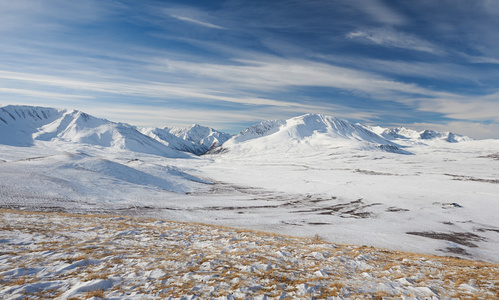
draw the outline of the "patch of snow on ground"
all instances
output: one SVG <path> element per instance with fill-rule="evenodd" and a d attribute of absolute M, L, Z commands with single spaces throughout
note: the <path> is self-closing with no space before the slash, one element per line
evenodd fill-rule
<path fill-rule="evenodd" d="M 197 224 L 178 223 L 127 217 L 73 215 L 50 213 L 32 213 L 0 210 L 0 298 L 8 300 L 29 298 L 60 299 L 87 299 L 92 297 L 110 299 L 234 299 L 238 298 L 265 299 L 297 298 L 302 299 L 350 299 L 371 298 L 442 299 L 472 297 L 485 299 L 499 296 L 497 282 L 499 267 L 493 264 L 389 251 L 365 246 L 345 246 L 327 243 L 316 239 L 301 239 L 270 234 Z"/>

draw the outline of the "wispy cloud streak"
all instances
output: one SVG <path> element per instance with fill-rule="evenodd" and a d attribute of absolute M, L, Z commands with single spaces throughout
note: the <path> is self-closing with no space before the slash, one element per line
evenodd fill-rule
<path fill-rule="evenodd" d="M 426 52 L 434 54 L 443 54 L 443 51 L 433 44 L 429 42 L 419 38 L 414 35 L 401 32 L 389 27 L 385 27 L 381 28 L 361 29 L 349 32 L 346 36 L 350 39 L 365 43 L 369 43 L 387 47 L 392 47 L 412 50 Z"/>
<path fill-rule="evenodd" d="M 210 23 L 183 16 L 175 15 L 169 15 L 172 17 L 179 20 L 183 21 L 188 22 L 202 26 L 210 28 L 218 29 L 222 29 L 226 30 L 227 28 Z"/>

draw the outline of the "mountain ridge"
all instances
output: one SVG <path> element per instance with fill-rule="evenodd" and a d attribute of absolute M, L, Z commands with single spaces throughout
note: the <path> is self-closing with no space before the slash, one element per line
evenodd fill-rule
<path fill-rule="evenodd" d="M 370 127 L 372 131 L 390 140 L 408 140 L 439 140 L 451 143 L 456 143 L 468 141 L 474 140 L 471 138 L 466 136 L 451 132 L 440 132 L 428 129 L 422 131 L 418 131 L 402 127 L 386 128 L 374 126 L 375 127 Z"/>
<path fill-rule="evenodd" d="M 183 140 L 192 142 L 200 147 L 203 151 L 203 153 L 214 147 L 221 145 L 233 136 L 232 134 L 225 133 L 214 129 L 209 127 L 203 126 L 198 124 L 194 124 L 188 127 L 176 127 L 164 128 L 172 134 Z"/>
<path fill-rule="evenodd" d="M 196 124 L 186 127 L 140 128 L 124 123 L 117 123 L 94 117 L 78 110 L 34 106 L 9 105 L 0 107 L 0 143 L 16 146 L 31 146 L 36 141 L 51 141 L 55 140 L 76 143 L 81 143 L 158 155 L 175 158 L 187 158 L 191 153 L 197 155 L 233 152 L 243 155 L 250 153 L 257 154 L 259 150 L 263 153 L 300 153 L 304 155 L 310 155 L 307 150 L 315 153 L 332 151 L 332 149 L 345 148 L 393 152 L 401 154 L 412 154 L 405 150 L 407 142 L 422 144 L 427 141 L 438 141 L 457 143 L 472 140 L 468 137 L 450 132 L 440 132 L 429 130 L 420 132 L 402 127 L 386 128 L 353 123 L 336 117 L 319 114 L 307 114 L 288 119 L 266 120 L 251 126 L 235 135 L 221 132 L 214 129 Z"/>
<path fill-rule="evenodd" d="M 191 158 L 188 154 L 167 147 L 153 139 L 140 133 L 135 127 L 125 123 L 117 123 L 97 118 L 77 110 L 61 109 L 33 106 L 19 106 L 9 105 L 0 107 L 1 128 L 0 135 L 0 143 L 16 146 L 32 146 L 37 141 L 57 141 L 87 144 L 163 156 L 173 158 Z"/>
<path fill-rule="evenodd" d="M 403 150 L 401 146 L 375 133 L 364 126 L 331 116 L 319 114 L 307 114 L 285 120 L 271 120 L 262 122 L 246 129 L 226 142 L 220 147 L 208 152 L 214 154 L 219 153 L 236 152 L 242 155 L 258 151 L 275 154 L 296 152 L 309 155 L 313 153 L 324 152 L 339 148 L 351 148 L 367 150 L 378 150 L 403 154 L 410 154 L 410 152 Z"/>

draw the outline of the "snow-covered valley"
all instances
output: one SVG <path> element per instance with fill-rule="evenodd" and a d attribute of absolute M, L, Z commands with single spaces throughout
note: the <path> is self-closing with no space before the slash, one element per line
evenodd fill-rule
<path fill-rule="evenodd" d="M 308 238 L 318 236 L 325 241 L 343 244 L 364 245 L 417 253 L 457 257 L 499 264 L 499 140 L 473 140 L 453 133 L 418 132 L 407 129 L 387 129 L 362 125 L 323 115 L 306 115 L 287 120 L 264 121 L 232 137 L 194 126 L 185 130 L 158 131 L 138 129 L 129 125 L 95 118 L 77 111 L 9 106 L 0 109 L 0 207 L 6 209 L 142 216 L 174 221 L 197 222 L 270 232 Z M 197 156 L 200 152 L 207 150 L 207 154 Z"/>

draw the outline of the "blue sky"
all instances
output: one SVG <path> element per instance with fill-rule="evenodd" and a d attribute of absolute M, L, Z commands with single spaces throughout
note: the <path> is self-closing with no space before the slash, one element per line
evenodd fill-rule
<path fill-rule="evenodd" d="M 262 120 L 287 118 L 307 113 L 322 113 L 366 124 L 452 131 L 478 138 L 499 138 L 499 0 L 446 0 L 392 1 L 374 0 L 244 1 L 240 0 L 218 1 L 16 0 L 0 2 L 0 105 L 21 104 L 80 109 L 96 116 L 140 126 L 181 126 L 197 123 L 234 133 Z"/>

